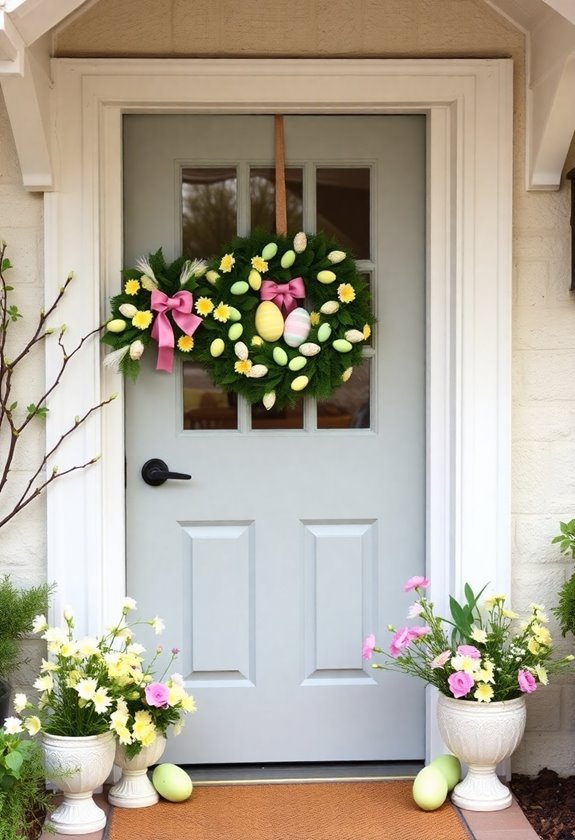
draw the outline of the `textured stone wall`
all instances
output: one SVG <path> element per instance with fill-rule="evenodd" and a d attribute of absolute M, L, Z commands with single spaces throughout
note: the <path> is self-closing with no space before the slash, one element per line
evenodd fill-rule
<path fill-rule="evenodd" d="M 271 4 L 247 0 L 100 0 L 67 22 L 56 34 L 53 51 L 60 56 L 208 56 L 227 57 L 268 56 L 343 57 L 513 57 L 515 69 L 514 237 L 513 518 L 513 600 L 515 609 L 523 609 L 533 601 L 554 605 L 560 585 L 573 567 L 550 543 L 560 519 L 575 517 L 575 483 L 573 465 L 575 450 L 575 298 L 569 293 L 570 269 L 569 185 L 564 183 L 557 193 L 526 193 L 524 186 L 525 113 L 525 49 L 522 35 L 481 0 L 303 0 L 276 0 Z M 17 160 L 4 110 L 0 106 L 0 220 L 5 219 L 0 235 L 10 241 L 21 287 L 18 291 L 24 305 L 33 307 L 41 290 L 41 198 L 26 194 L 20 186 Z M 532 774 L 545 765 L 565 774 L 574 772 L 573 745 L 575 738 L 575 681 L 565 676 L 529 698 L 528 731 L 514 758 L 513 769 Z M 36 581 L 44 576 L 44 524 L 42 504 L 37 505 L 0 539 L 0 568 Z M 39 360 L 31 369 L 32 378 L 42 378 L 42 366 Z M 43 442 L 40 431 L 30 445 L 36 452 Z M 567 168 L 575 166 L 575 146 L 571 151 Z M 573 640 L 562 642 L 565 652 L 574 649 Z"/>

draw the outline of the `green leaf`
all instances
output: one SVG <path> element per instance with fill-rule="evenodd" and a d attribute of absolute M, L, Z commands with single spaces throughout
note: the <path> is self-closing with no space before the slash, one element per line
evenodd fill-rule
<path fill-rule="evenodd" d="M 4 763 L 7 768 L 11 770 L 13 776 L 19 779 L 20 770 L 22 766 L 24 759 L 21 753 L 16 750 L 8 754 L 4 759 Z"/>
<path fill-rule="evenodd" d="M 4 258 L 2 262 L 1 269 L 3 271 L 7 270 L 13 266 L 8 258 Z"/>
<path fill-rule="evenodd" d="M 18 319 L 23 317 L 19 311 L 17 305 L 13 305 L 7 308 L 7 313 L 11 321 L 16 322 Z"/>

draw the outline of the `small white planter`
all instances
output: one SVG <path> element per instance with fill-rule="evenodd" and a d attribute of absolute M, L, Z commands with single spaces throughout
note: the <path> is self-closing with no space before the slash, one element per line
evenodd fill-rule
<path fill-rule="evenodd" d="M 467 775 L 454 789 L 451 796 L 453 803 L 460 808 L 477 811 L 493 811 L 505 809 L 512 804 L 512 795 L 509 789 L 501 783 L 496 772 L 497 764 L 511 755 L 520 742 L 524 732 L 526 720 L 526 708 L 525 697 L 500 702 L 486 703 L 453 699 L 439 694 L 437 712 L 439 730 L 446 745 L 455 756 L 468 765 Z"/>
<path fill-rule="evenodd" d="M 159 735 L 152 744 L 143 748 L 135 757 L 128 759 L 123 745 L 117 744 L 114 763 L 122 770 L 122 775 L 118 783 L 111 788 L 108 794 L 108 801 L 116 807 L 131 808 L 138 808 L 147 807 L 155 804 L 159 801 L 159 797 L 147 775 L 148 768 L 157 762 L 163 753 L 166 745 L 166 738 Z"/>
<path fill-rule="evenodd" d="M 50 816 L 49 823 L 56 833 L 69 835 L 86 834 L 100 830 L 106 826 L 106 814 L 93 800 L 93 791 L 104 783 L 112 769 L 115 751 L 115 741 L 112 731 L 100 735 L 81 737 L 58 736 L 43 732 L 42 738 L 47 778 L 52 781 L 63 791 L 64 797 L 63 801 Z"/>

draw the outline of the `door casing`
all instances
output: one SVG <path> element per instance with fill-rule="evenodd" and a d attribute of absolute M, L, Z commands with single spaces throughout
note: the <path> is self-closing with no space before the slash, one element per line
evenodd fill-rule
<path fill-rule="evenodd" d="M 122 115 L 127 112 L 164 113 L 424 113 L 428 115 L 427 418 L 427 572 L 432 580 L 432 597 L 440 612 L 446 608 L 449 593 L 460 594 L 465 581 L 476 587 L 488 582 L 498 591 L 509 591 L 510 577 L 512 87 L 512 61 L 507 59 L 449 60 L 270 60 L 56 59 L 52 62 L 54 107 L 52 148 L 57 176 L 56 190 L 45 197 L 45 298 L 50 301 L 71 269 L 78 278 L 60 311 L 72 340 L 105 320 L 108 298 L 117 291 L 122 265 Z M 95 633 L 114 616 L 125 591 L 124 470 L 124 416 L 121 378 L 101 366 L 101 349 L 95 342 L 72 365 L 52 399 L 47 425 L 47 446 L 57 439 L 66 420 L 115 391 L 119 397 L 68 440 L 58 462 L 79 462 L 101 453 L 98 464 L 52 485 L 48 494 L 47 575 L 59 585 L 52 610 L 73 604 L 79 629 Z M 434 722 L 434 694 L 430 690 L 427 706 L 427 759 L 443 749 Z M 47 376 L 58 368 L 58 347 L 47 344 Z"/>

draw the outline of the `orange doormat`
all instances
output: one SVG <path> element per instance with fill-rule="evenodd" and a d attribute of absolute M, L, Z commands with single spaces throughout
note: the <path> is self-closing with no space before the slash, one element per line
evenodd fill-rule
<path fill-rule="evenodd" d="M 229 840 L 388 840 L 467 840 L 471 837 L 454 807 L 447 801 L 438 811 L 423 812 L 415 804 L 411 796 L 412 781 L 368 781 L 364 782 L 345 782 L 196 786 L 188 802 L 176 804 L 161 801 L 155 806 L 139 809 L 113 809 L 106 834 L 107 840 Z"/>

